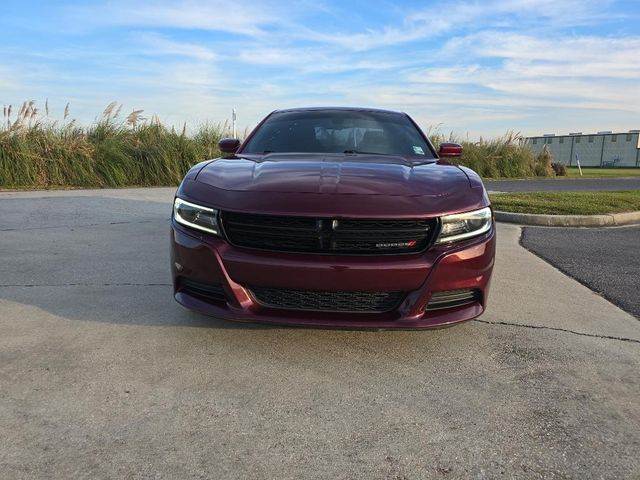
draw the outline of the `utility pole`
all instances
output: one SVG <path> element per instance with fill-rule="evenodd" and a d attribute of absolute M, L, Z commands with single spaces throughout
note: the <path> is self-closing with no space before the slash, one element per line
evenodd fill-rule
<path fill-rule="evenodd" d="M 237 138 L 237 129 L 236 124 L 237 126 L 236 120 L 237 120 L 236 116 L 236 112 L 235 108 L 233 109 L 232 110 L 232 138 Z"/>

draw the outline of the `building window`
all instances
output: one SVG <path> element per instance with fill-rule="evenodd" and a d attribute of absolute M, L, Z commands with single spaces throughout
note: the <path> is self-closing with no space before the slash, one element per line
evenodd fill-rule
<path fill-rule="evenodd" d="M 613 142 L 617 142 L 617 135 L 612 135 L 611 137 L 611 141 Z"/>
<path fill-rule="evenodd" d="M 580 143 L 581 139 L 581 137 L 575 137 L 575 143 Z"/>
<path fill-rule="evenodd" d="M 562 144 L 564 143 L 564 137 L 560 137 L 559 139 L 559 143 Z"/>
<path fill-rule="evenodd" d="M 588 142 L 591 143 L 595 142 L 594 141 L 594 136 L 592 135 L 591 134 L 588 138 Z"/>
<path fill-rule="evenodd" d="M 537 138 L 533 138 L 532 140 L 532 144 L 536 145 L 537 143 Z"/>

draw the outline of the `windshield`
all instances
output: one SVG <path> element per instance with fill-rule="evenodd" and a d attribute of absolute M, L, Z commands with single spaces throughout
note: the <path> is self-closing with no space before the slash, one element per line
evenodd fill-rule
<path fill-rule="evenodd" d="M 395 113 L 342 110 L 323 110 L 321 111 L 301 111 L 274 113 L 258 129 L 243 149 L 242 153 L 296 152 L 301 153 L 363 153 L 410 156 L 435 158 L 422 135 L 405 115 Z"/>

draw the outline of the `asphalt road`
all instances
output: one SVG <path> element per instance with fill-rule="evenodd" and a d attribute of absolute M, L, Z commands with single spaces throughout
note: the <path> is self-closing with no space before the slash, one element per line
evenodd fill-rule
<path fill-rule="evenodd" d="M 556 191 L 605 191 L 628 190 L 636 190 L 640 189 L 640 176 L 636 177 L 612 178 L 595 178 L 581 179 L 577 178 L 565 179 L 556 178 L 550 179 L 522 180 L 483 180 L 486 187 L 489 191 L 496 192 L 526 192 L 547 191 L 551 192 Z"/>
<path fill-rule="evenodd" d="M 640 225 L 616 228 L 560 228 L 526 227 L 522 236 L 522 244 L 566 273 L 634 315 L 640 317 Z"/>
<path fill-rule="evenodd" d="M 172 301 L 168 267 L 168 220 L 172 193 L 170 189 L 0 193 L 0 478 L 212 478 L 344 479 L 501 478 L 640 478 L 640 447 L 640 322 L 519 245 L 520 228 L 500 224 L 497 262 L 488 312 L 479 320 L 445 330 L 369 332 L 279 328 L 229 323 L 191 313 Z"/>

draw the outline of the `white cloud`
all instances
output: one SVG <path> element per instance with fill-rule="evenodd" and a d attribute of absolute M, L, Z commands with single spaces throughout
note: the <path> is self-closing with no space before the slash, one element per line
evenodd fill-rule
<path fill-rule="evenodd" d="M 640 50 L 640 37 L 621 38 L 588 36 L 556 36 L 538 37 L 505 31 L 486 31 L 448 40 L 442 51 L 444 56 L 457 59 L 457 64 L 452 66 L 421 69 L 410 73 L 406 78 L 417 91 L 438 85 L 448 87 L 454 94 L 472 92 L 465 100 L 471 105 L 494 105 L 497 109 L 506 102 L 516 108 L 544 107 L 553 112 L 570 109 L 583 111 L 587 110 L 612 111 L 632 113 L 640 110 L 640 64 L 632 61 Z M 448 95 L 447 100 L 453 102 L 459 101 L 458 95 Z"/>
<path fill-rule="evenodd" d="M 94 26 L 107 25 L 153 27 L 164 27 L 225 32 L 250 36 L 259 36 L 264 34 L 264 26 L 281 22 L 280 9 L 272 5 L 259 2 L 242 2 L 231 0 L 175 0 L 171 1 L 151 0 L 140 0 L 134 1 L 116 0 L 97 7 L 95 5 L 78 7 L 70 10 L 70 16 Z"/>
<path fill-rule="evenodd" d="M 198 60 L 207 61 L 211 61 L 217 58 L 217 54 L 211 49 L 203 45 L 191 42 L 180 42 L 171 40 L 158 34 L 148 33 L 138 34 L 138 39 L 145 48 L 144 53 L 148 55 L 173 55 L 193 58 Z"/>
<path fill-rule="evenodd" d="M 379 55 L 355 54 L 346 53 L 335 47 L 318 47 L 314 48 L 288 47 L 257 47 L 242 49 L 236 58 L 240 61 L 248 64 L 271 67 L 283 67 L 296 70 L 299 75 L 314 74 L 330 74 L 359 71 L 368 71 L 373 72 L 383 70 L 406 68 L 408 63 L 403 60 Z"/>
<path fill-rule="evenodd" d="M 305 39 L 339 46 L 356 52 L 397 45 L 423 39 L 432 38 L 467 28 L 491 28 L 495 27 L 510 28 L 522 28 L 530 24 L 537 24 L 545 30 L 562 27 L 587 25 L 602 21 L 613 16 L 607 12 L 607 6 L 613 0 L 497 0 L 480 2 L 464 0 L 439 3 L 415 12 L 408 12 L 398 25 L 391 25 L 362 32 L 350 33 L 302 30 L 302 34 Z"/>
<path fill-rule="evenodd" d="M 529 34 L 491 30 L 485 30 L 479 33 L 453 38 L 446 43 L 443 50 L 450 55 L 481 56 L 488 57 L 509 58 L 523 60 L 558 61 L 562 62 L 581 63 L 587 61 L 600 61 L 607 62 L 621 66 L 625 63 L 630 64 L 639 63 L 631 61 L 638 53 L 640 46 L 640 36 L 615 37 L 605 36 L 588 36 L 544 35 L 536 36 Z"/>
<path fill-rule="evenodd" d="M 432 29 L 425 25 L 418 26 L 410 26 L 406 29 L 390 27 L 387 27 L 381 30 L 371 30 L 367 32 L 342 34 L 343 33 L 321 33 L 313 31 L 307 31 L 304 35 L 305 39 L 322 43 L 331 44 L 350 50 L 357 52 L 396 45 L 434 36 L 446 30 L 445 26 L 436 26 Z"/>

